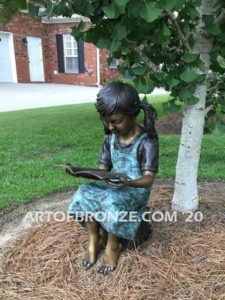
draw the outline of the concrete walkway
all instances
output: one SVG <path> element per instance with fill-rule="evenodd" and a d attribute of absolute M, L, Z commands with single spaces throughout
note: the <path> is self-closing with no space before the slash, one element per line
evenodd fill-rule
<path fill-rule="evenodd" d="M 2 112 L 27 109 L 45 107 L 66 105 L 82 103 L 95 102 L 97 94 L 100 88 L 98 87 L 91 87 L 72 85 L 65 84 L 31 83 L 0 83 L 0 112 Z M 152 94 L 163 94 L 166 92 L 162 89 L 155 89 Z"/>
<path fill-rule="evenodd" d="M 73 104 L 90 102 L 94 102 L 99 89 L 98 87 L 88 87 L 72 85 L 62 84 L 50 84 L 44 83 L 42 84 L 38 83 L 33 84 L 27 83 L 28 84 L 16 83 L 0 83 L 0 112 L 6 111 L 19 110 L 25 109 L 45 107 L 65 105 Z"/>

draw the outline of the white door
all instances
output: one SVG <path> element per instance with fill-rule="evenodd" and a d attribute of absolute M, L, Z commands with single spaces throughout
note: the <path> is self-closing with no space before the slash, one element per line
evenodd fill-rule
<path fill-rule="evenodd" d="M 27 39 L 28 45 L 27 43 L 28 55 L 29 64 L 30 80 L 33 81 L 44 81 L 44 73 L 43 62 L 42 49 L 42 45 L 41 38 L 37 37 L 27 37 Z"/>
<path fill-rule="evenodd" d="M 0 82 L 17 82 L 16 68 L 15 57 L 13 41 L 13 37 L 12 33 L 0 32 Z"/>

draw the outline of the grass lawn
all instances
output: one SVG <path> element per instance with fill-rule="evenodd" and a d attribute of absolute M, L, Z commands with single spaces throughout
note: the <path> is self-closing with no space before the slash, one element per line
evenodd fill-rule
<path fill-rule="evenodd" d="M 56 164 L 65 163 L 69 162 L 77 165 L 95 167 L 98 160 L 98 153 L 102 143 L 103 137 L 103 128 L 93 104 L 81 104 L 60 107 L 36 109 L 13 112 L 0 113 L 0 210 L 21 203 L 25 203 L 37 198 L 42 197 L 54 192 L 76 187 L 83 181 L 79 179 L 69 176 L 61 169 L 55 167 Z M 222 162 L 224 158 L 225 139 L 220 136 L 209 135 L 204 137 L 200 167 L 200 177 L 210 179 L 225 179 L 225 174 Z M 179 136 L 160 136 L 160 166 L 159 177 L 173 177 L 175 174 L 175 167 L 179 141 Z M 156 107 L 162 113 L 160 109 L 161 104 L 157 104 Z M 153 105 L 156 100 L 152 99 Z"/>

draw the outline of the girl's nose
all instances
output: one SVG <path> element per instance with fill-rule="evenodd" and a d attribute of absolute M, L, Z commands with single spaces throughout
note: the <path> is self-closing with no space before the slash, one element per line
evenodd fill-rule
<path fill-rule="evenodd" d="M 112 125 L 110 122 L 108 126 L 110 131 L 114 129 L 113 123 Z"/>

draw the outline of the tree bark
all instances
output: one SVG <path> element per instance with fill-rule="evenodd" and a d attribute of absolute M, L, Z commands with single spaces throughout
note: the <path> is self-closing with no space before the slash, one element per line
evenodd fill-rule
<path fill-rule="evenodd" d="M 204 127 L 207 86 L 206 87 L 206 81 L 196 86 L 195 94 L 193 95 L 199 98 L 199 102 L 194 105 L 185 105 L 184 110 L 184 115 L 182 127 L 181 137 L 176 168 L 175 188 L 172 201 L 172 209 L 180 212 L 195 211 L 198 207 L 198 201 L 199 203 L 198 195 L 197 178 L 200 155 Z M 209 15 L 213 15 L 213 6 L 216 1 L 208 0 L 202 0 L 201 6 L 199 11 L 200 15 L 199 23 L 196 27 L 195 38 L 195 42 L 191 52 L 200 54 L 200 56 L 205 65 L 206 77 L 209 69 L 210 61 L 209 53 L 212 51 L 213 42 L 212 38 L 203 30 L 202 15 L 204 14 Z"/>

